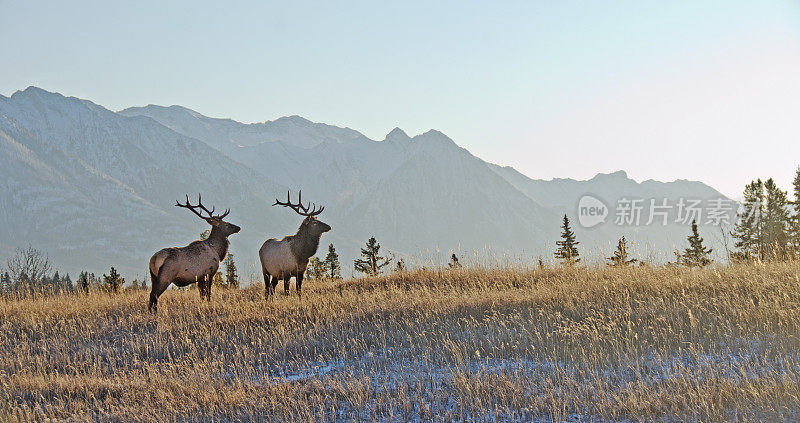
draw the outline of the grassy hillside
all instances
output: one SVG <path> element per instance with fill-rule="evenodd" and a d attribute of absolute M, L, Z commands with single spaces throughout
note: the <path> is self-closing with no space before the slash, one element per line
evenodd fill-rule
<path fill-rule="evenodd" d="M 265 302 L 262 289 L 214 292 L 211 304 L 199 302 L 197 291 L 169 291 L 161 298 L 158 318 L 146 314 L 147 293 L 139 290 L 118 295 L 66 296 L 0 303 L 0 420 L 58 419 L 141 420 L 395 420 L 513 420 L 574 421 L 797 420 L 800 416 L 800 263 L 694 270 L 662 268 L 608 269 L 474 269 L 409 272 L 375 279 L 306 282 L 302 302 L 294 295 Z"/>

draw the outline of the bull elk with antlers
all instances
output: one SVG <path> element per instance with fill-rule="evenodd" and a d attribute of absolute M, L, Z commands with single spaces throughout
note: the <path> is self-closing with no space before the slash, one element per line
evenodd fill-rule
<path fill-rule="evenodd" d="M 197 282 L 201 298 L 210 301 L 212 280 L 219 267 L 220 263 L 226 256 L 229 245 L 227 237 L 240 231 L 240 227 L 222 220 L 229 214 L 230 210 L 226 210 L 222 215 L 214 215 L 214 206 L 210 211 L 202 205 L 201 195 L 198 195 L 198 205 L 191 205 L 187 194 L 185 205 L 177 202 L 175 206 L 186 208 L 205 221 L 212 227 L 211 231 L 207 239 L 195 241 L 184 247 L 165 248 L 154 254 L 150 259 L 149 266 L 152 284 L 149 306 L 149 311 L 156 313 L 158 298 L 171 283 L 181 287 Z M 208 216 L 203 216 L 204 211 Z"/>
<path fill-rule="evenodd" d="M 287 236 L 280 240 L 274 238 L 266 240 L 259 252 L 265 284 L 266 295 L 267 299 L 273 294 L 279 280 L 283 280 L 285 293 L 289 295 L 289 285 L 291 277 L 295 277 L 298 296 L 301 296 L 301 287 L 304 273 L 307 267 L 309 260 L 317 251 L 321 235 L 332 228 L 315 217 L 324 210 L 324 206 L 317 209 L 316 204 L 303 205 L 300 191 L 297 204 L 292 203 L 287 191 L 287 202 L 276 201 L 272 206 L 279 205 L 290 208 L 300 215 L 305 217 L 296 234 Z"/>

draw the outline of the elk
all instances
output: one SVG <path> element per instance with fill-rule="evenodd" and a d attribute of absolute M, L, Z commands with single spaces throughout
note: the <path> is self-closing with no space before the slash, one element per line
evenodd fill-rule
<path fill-rule="evenodd" d="M 292 204 L 289 192 L 287 192 L 287 202 L 282 202 L 277 199 L 273 206 L 279 205 L 293 209 L 298 214 L 305 217 L 295 235 L 289 235 L 280 240 L 273 238 L 264 242 L 259 252 L 265 284 L 265 297 L 269 298 L 274 292 L 279 280 L 283 280 L 285 294 L 289 296 L 289 285 L 291 277 L 295 277 L 298 296 L 300 298 L 302 282 L 309 260 L 317 251 L 321 235 L 325 232 L 330 231 L 331 227 L 316 218 L 324 209 L 324 205 L 318 209 L 316 204 L 303 205 L 300 191 L 297 204 Z"/>
<path fill-rule="evenodd" d="M 229 209 L 220 215 L 214 216 L 214 207 L 209 211 L 202 203 L 201 195 L 198 195 L 198 205 L 191 205 L 187 194 L 185 205 L 176 201 L 175 206 L 188 209 L 212 226 L 208 239 L 195 241 L 184 247 L 175 247 L 162 249 L 152 256 L 149 263 L 149 267 L 152 284 L 149 306 L 149 311 L 155 313 L 157 309 L 158 298 L 167 288 L 172 283 L 181 287 L 197 282 L 201 299 L 210 301 L 212 280 L 218 269 L 221 261 L 225 258 L 229 245 L 228 236 L 240 232 L 240 227 L 222 220 L 230 213 Z M 204 218 L 203 211 L 209 216 Z"/>

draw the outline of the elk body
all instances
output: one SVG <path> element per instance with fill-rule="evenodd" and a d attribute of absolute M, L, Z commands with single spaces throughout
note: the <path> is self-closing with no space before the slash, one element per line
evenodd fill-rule
<path fill-rule="evenodd" d="M 191 206 L 188 196 L 184 205 L 176 201 L 176 207 L 185 207 L 207 222 L 212 228 L 207 239 L 195 241 L 184 247 L 175 247 L 162 249 L 152 256 L 149 263 L 149 267 L 152 284 L 149 306 L 149 311 L 156 313 L 158 298 L 172 282 L 177 286 L 182 287 L 197 282 L 201 299 L 210 301 L 212 280 L 218 269 L 221 261 L 225 258 L 229 245 L 228 236 L 239 232 L 240 227 L 224 221 L 230 210 L 218 216 L 213 216 L 214 208 L 210 211 L 203 206 L 199 195 L 197 206 Z M 204 211 L 208 216 L 202 216 Z"/>
<path fill-rule="evenodd" d="M 259 252 L 265 284 L 265 295 L 268 299 L 274 292 L 279 280 L 283 280 L 285 293 L 289 295 L 289 286 L 291 277 L 295 277 L 298 296 L 300 296 L 303 277 L 310 259 L 317 251 L 321 235 L 332 228 L 315 217 L 324 210 L 324 206 L 318 209 L 310 204 L 303 206 L 300 192 L 297 204 L 292 204 L 287 192 L 287 202 L 280 202 L 277 198 L 275 204 L 291 208 L 300 215 L 305 217 L 296 234 L 285 237 L 279 240 L 274 238 L 264 242 Z"/>

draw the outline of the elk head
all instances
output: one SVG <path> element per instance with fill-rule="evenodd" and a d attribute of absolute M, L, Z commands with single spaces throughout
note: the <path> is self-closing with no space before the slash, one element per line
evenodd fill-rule
<path fill-rule="evenodd" d="M 305 207 L 302 203 L 302 191 L 299 192 L 297 205 L 292 203 L 290 198 L 290 194 L 287 190 L 287 202 L 282 202 L 277 199 L 273 206 L 278 205 L 291 208 L 298 214 L 305 217 L 305 218 L 300 227 L 300 232 L 304 232 L 315 235 L 320 235 L 325 232 L 330 231 L 331 227 L 327 224 L 317 219 L 316 216 L 320 214 L 324 209 L 322 205 L 318 210 L 316 204 L 310 202 Z"/>
<path fill-rule="evenodd" d="M 181 204 L 176 200 L 176 206 L 186 208 L 192 211 L 192 212 L 212 226 L 212 232 L 218 231 L 226 237 L 232 234 L 239 232 L 241 228 L 238 226 L 223 220 L 230 212 L 229 208 L 222 215 L 214 215 L 215 208 L 214 207 L 209 211 L 202 203 L 201 195 L 198 194 L 198 205 L 191 205 L 187 194 L 186 199 L 186 204 Z M 208 216 L 202 216 L 204 211 Z"/>

